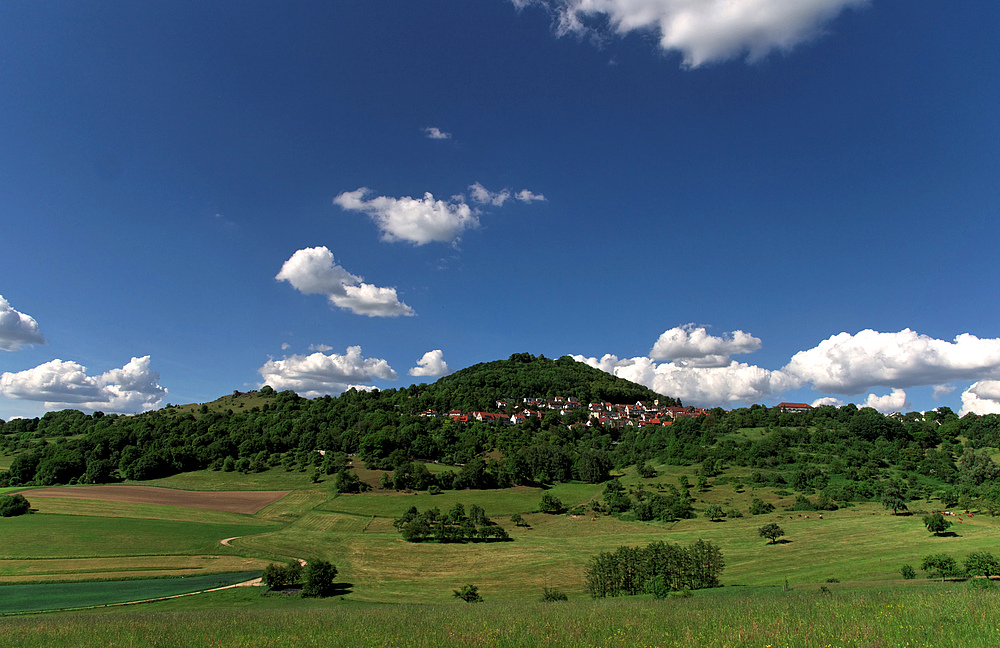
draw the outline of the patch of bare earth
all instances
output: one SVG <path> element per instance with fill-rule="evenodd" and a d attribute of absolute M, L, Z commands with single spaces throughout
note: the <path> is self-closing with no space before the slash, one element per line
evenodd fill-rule
<path fill-rule="evenodd" d="M 44 497 L 161 505 L 246 514 L 253 514 L 287 495 L 291 491 L 228 491 L 214 492 L 186 491 L 148 486 L 116 485 L 96 485 L 92 486 L 76 486 L 33 489 L 25 492 L 30 499 Z"/>

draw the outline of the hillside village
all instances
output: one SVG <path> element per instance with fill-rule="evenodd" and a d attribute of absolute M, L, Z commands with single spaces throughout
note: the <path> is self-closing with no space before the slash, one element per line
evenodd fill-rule
<path fill-rule="evenodd" d="M 544 418 L 545 412 L 557 412 L 560 417 L 584 411 L 586 415 L 580 422 L 586 426 L 598 425 L 621 428 L 629 426 L 669 426 L 678 418 L 692 418 L 709 414 L 709 409 L 687 406 L 672 406 L 661 404 L 659 400 L 648 401 L 638 401 L 634 404 L 616 404 L 608 402 L 592 402 L 584 405 L 574 397 L 557 397 L 551 399 L 539 398 L 524 398 L 519 402 L 504 400 L 495 401 L 497 412 L 451 410 L 446 413 L 429 410 L 422 411 L 418 416 L 425 417 L 445 416 L 457 423 L 479 422 L 506 425 L 515 425 L 523 423 L 531 417 Z M 809 404 L 784 402 L 775 406 L 783 412 L 801 413 L 812 409 Z"/>

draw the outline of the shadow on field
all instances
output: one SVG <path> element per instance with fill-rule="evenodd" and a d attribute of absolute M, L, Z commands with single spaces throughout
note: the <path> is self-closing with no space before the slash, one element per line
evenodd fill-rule
<path fill-rule="evenodd" d="M 792 540 L 784 538 L 783 538 L 776 540 L 775 544 L 789 544 L 793 542 Z"/>
<path fill-rule="evenodd" d="M 953 531 L 947 531 L 934 534 L 935 537 L 946 537 L 950 538 L 957 537 L 962 537 L 957 532 Z"/>
<path fill-rule="evenodd" d="M 354 583 L 334 583 L 331 592 L 329 596 L 343 596 L 348 595 L 353 593 L 352 590 Z"/>

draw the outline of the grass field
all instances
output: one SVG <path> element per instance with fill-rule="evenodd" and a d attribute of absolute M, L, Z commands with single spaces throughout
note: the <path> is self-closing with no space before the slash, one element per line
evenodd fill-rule
<path fill-rule="evenodd" d="M 953 537 L 934 537 L 925 530 L 919 515 L 895 516 L 875 504 L 864 504 L 831 512 L 802 514 L 779 511 L 763 516 L 748 516 L 751 498 L 760 497 L 779 506 L 791 504 L 792 496 L 779 497 L 770 489 L 736 491 L 730 484 L 716 486 L 703 493 L 694 491 L 696 510 L 715 503 L 743 510 L 746 517 L 714 522 L 704 517 L 672 523 L 643 523 L 599 515 L 547 515 L 534 512 L 544 492 L 550 492 L 571 507 L 599 498 L 602 485 L 560 484 L 548 490 L 521 487 L 500 491 L 448 491 L 439 495 L 387 492 L 334 496 L 327 481 L 315 484 L 302 474 L 277 468 L 257 475 L 204 471 L 143 484 L 186 490 L 291 490 L 290 494 L 250 516 L 151 504 L 37 498 L 32 504 L 40 513 L 0 521 L 0 584 L 29 580 L 71 580 L 203 572 L 196 570 L 259 569 L 269 560 L 323 558 L 339 566 L 339 579 L 350 584 L 348 601 L 371 604 L 452 603 L 452 589 L 474 582 L 495 604 L 536 598 L 544 586 L 558 588 L 575 598 L 585 597 L 584 566 L 593 555 L 625 545 L 642 546 L 657 540 L 686 543 L 702 538 L 719 544 L 727 564 L 721 581 L 736 593 L 753 587 L 785 585 L 815 589 L 833 577 L 844 587 L 901 585 L 899 568 L 906 563 L 918 568 L 924 555 L 946 551 L 959 560 L 980 548 L 1000 554 L 1000 521 L 980 514 L 952 527 Z M 480 506 L 510 533 L 514 541 L 464 544 L 405 543 L 390 523 L 410 507 L 450 509 L 456 502 Z M 675 483 L 682 474 L 694 482 L 692 469 L 671 468 L 654 479 L 639 479 L 632 471 L 621 478 L 626 487 Z M 786 532 L 783 543 L 769 545 L 756 531 L 767 522 L 777 522 Z M 531 527 L 517 528 L 508 520 L 513 513 L 521 514 Z M 220 540 L 234 537 L 231 548 L 220 545 Z M 225 598 L 207 598 L 226 608 Z"/>
<path fill-rule="evenodd" d="M 145 605 L 142 610 L 108 611 L 0 619 L 0 632 L 7 647 L 73 648 L 142 646 L 172 648 L 196 644 L 224 648 L 244 647 L 418 648 L 586 648 L 611 646 L 652 647 L 867 648 L 873 647 L 980 648 L 995 646 L 1000 638 L 1000 596 L 994 591 L 971 591 L 962 585 L 908 588 L 808 590 L 755 589 L 732 597 L 727 589 L 699 592 L 692 598 L 583 600 L 546 604 L 529 601 L 492 602 L 470 605 L 456 601 L 446 605 L 357 605 L 337 599 L 317 601 L 263 597 L 242 588 Z M 199 600 L 227 610 L 195 610 Z"/>

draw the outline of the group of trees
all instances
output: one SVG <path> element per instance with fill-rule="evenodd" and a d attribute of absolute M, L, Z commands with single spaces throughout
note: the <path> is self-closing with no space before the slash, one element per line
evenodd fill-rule
<path fill-rule="evenodd" d="M 603 504 L 596 505 L 595 510 L 612 514 L 631 514 L 641 521 L 673 521 L 695 517 L 693 506 L 694 500 L 688 488 L 683 485 L 681 489 L 671 484 L 666 484 L 662 492 L 650 492 L 642 488 L 629 493 L 616 477 L 606 482 L 602 493 Z"/>
<path fill-rule="evenodd" d="M 988 578 L 1000 575 L 1000 560 L 989 551 L 981 550 L 970 553 L 966 558 L 962 566 L 951 556 L 945 553 L 932 554 L 925 557 L 922 562 L 920 569 L 927 572 L 927 578 L 983 577 Z M 905 578 L 911 578 L 914 573 L 912 567 L 907 565 L 901 570 Z"/>
<path fill-rule="evenodd" d="M 432 540 L 444 543 L 497 540 L 501 541 L 510 540 L 509 535 L 504 528 L 491 520 L 486 514 L 483 508 L 475 504 L 470 507 L 467 515 L 464 506 L 461 502 L 455 504 L 451 510 L 444 514 L 436 507 L 421 513 L 414 505 L 402 516 L 394 520 L 393 525 L 406 541 L 417 542 Z"/>
<path fill-rule="evenodd" d="M 661 598 L 670 592 L 715 587 L 720 586 L 719 578 L 725 566 L 722 554 L 718 547 L 711 542 L 699 540 L 686 547 L 660 541 L 651 543 L 644 548 L 623 546 L 614 552 L 603 552 L 590 559 L 585 570 L 588 591 L 593 598 L 611 597 L 649 593 Z"/>
<path fill-rule="evenodd" d="M 315 559 L 307 562 L 304 569 L 299 561 L 293 560 L 285 565 L 269 564 L 262 574 L 262 582 L 272 590 L 282 590 L 291 587 L 301 586 L 300 595 L 305 598 L 310 597 L 325 597 L 332 596 L 337 590 L 337 584 L 334 580 L 338 573 L 337 567 L 330 562 L 325 560 Z"/>

